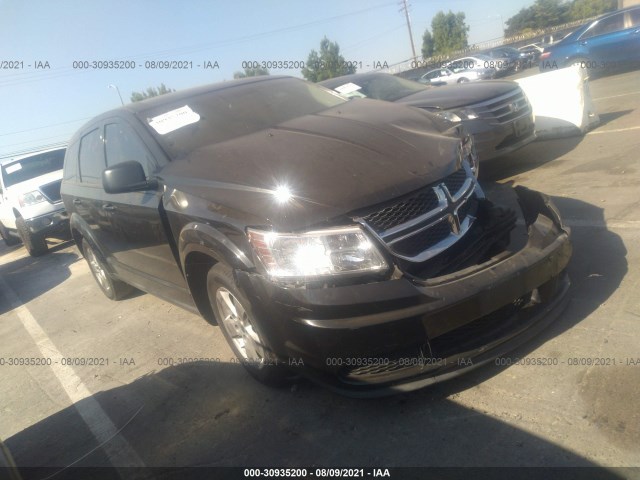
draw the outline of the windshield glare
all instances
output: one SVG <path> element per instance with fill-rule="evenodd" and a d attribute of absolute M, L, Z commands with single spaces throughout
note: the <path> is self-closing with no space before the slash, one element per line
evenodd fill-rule
<path fill-rule="evenodd" d="M 292 78 L 285 78 L 238 85 L 209 92 L 167 103 L 139 113 L 139 117 L 174 159 L 182 158 L 207 145 L 218 143 L 254 133 L 298 117 L 317 113 L 344 103 L 346 99 L 323 87 Z M 155 117 L 166 115 L 184 108 L 186 105 L 197 120 L 163 134 L 154 129 L 149 121 Z"/>
<path fill-rule="evenodd" d="M 360 78 L 350 82 L 362 88 L 357 90 L 358 96 L 364 96 L 370 98 L 392 102 L 418 92 L 423 91 L 430 88 L 415 82 L 391 75 L 377 75 L 373 76 Z"/>
<path fill-rule="evenodd" d="M 3 181 L 5 188 L 46 174 L 63 169 L 63 162 L 65 153 L 65 149 L 61 149 L 40 154 L 2 165 L 2 171 Z"/>

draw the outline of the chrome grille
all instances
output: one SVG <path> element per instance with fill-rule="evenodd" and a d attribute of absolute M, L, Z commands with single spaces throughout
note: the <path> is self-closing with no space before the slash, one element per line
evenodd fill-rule
<path fill-rule="evenodd" d="M 62 180 L 58 180 L 51 183 L 44 185 L 39 188 L 42 193 L 47 199 L 51 203 L 55 203 L 61 201 L 61 184 Z"/>
<path fill-rule="evenodd" d="M 532 110 L 529 102 L 525 94 L 520 88 L 518 88 L 507 94 L 476 104 L 470 105 L 469 108 L 475 111 L 479 117 L 488 120 L 490 124 L 503 124 L 531 114 Z"/>
<path fill-rule="evenodd" d="M 422 262 L 438 254 L 456 242 L 469 228 L 474 220 L 476 200 L 474 193 L 477 189 L 481 193 L 471 169 L 465 161 L 464 166 L 437 183 L 430 185 L 391 205 L 356 219 L 383 242 L 392 253 L 404 259 L 416 262 Z"/>

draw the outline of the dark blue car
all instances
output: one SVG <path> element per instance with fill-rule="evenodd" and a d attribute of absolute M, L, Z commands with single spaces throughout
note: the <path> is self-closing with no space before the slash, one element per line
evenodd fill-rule
<path fill-rule="evenodd" d="M 578 64 L 590 74 L 613 70 L 626 70 L 640 67 L 640 5 L 606 14 L 595 20 L 578 28 L 557 43 L 545 48 L 540 57 L 539 67 L 541 71 L 546 71 Z"/>

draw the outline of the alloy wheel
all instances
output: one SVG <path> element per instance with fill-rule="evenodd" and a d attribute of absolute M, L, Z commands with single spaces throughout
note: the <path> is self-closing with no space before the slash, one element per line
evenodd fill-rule
<path fill-rule="evenodd" d="M 221 314 L 222 320 L 225 329 L 243 360 L 254 363 L 264 363 L 265 357 L 265 351 L 260 338 L 253 326 L 249 315 L 240 302 L 230 291 L 221 286 L 216 293 L 216 301 L 218 309 Z"/>

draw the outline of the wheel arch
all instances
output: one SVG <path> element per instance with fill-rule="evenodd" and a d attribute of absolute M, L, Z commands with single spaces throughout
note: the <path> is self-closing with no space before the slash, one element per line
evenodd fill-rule
<path fill-rule="evenodd" d="M 223 263 L 234 269 L 241 269 L 246 270 L 254 268 L 253 262 L 235 244 L 219 231 L 207 224 L 199 222 L 191 222 L 182 229 L 178 241 L 178 248 L 181 264 L 189 290 L 199 312 L 210 323 L 217 324 L 215 316 L 209 300 L 207 288 L 207 275 L 211 268 L 219 263 Z"/>
<path fill-rule="evenodd" d="M 108 262 L 106 262 L 106 256 L 92 233 L 91 230 L 81 216 L 74 212 L 70 216 L 69 222 L 71 234 L 78 249 L 84 257 L 84 253 L 81 240 L 86 239 L 91 246 L 95 254 L 102 260 L 109 271 L 109 273 L 114 273 L 109 269 L 111 268 Z"/>

